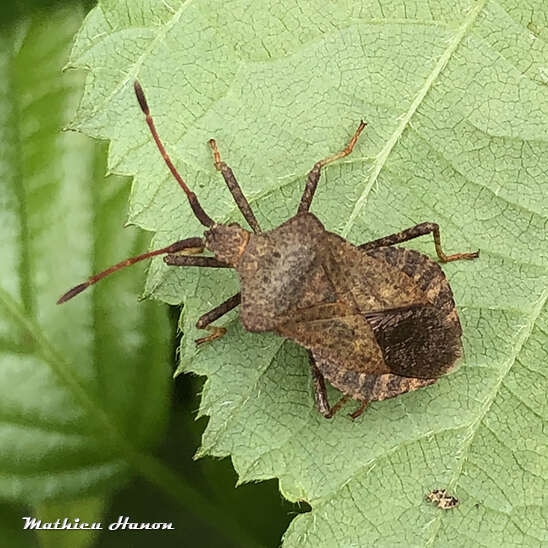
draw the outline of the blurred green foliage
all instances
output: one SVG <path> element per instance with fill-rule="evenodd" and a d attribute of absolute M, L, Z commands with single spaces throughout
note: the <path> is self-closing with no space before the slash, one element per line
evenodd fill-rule
<path fill-rule="evenodd" d="M 83 10 L 86 12 L 96 4 L 96 0 L 8 0 L 2 7 L 2 13 L 0 19 L 0 25 L 6 28 L 10 28 L 19 21 L 25 20 L 29 17 L 47 17 L 49 13 L 62 8 L 68 8 L 74 10 Z"/>

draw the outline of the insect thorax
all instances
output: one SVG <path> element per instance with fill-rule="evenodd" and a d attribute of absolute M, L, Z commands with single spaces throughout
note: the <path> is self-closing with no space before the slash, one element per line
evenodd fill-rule
<path fill-rule="evenodd" d="M 273 230 L 262 234 L 251 234 L 245 250 L 237 266 L 240 279 L 242 297 L 241 306 L 241 317 L 244 327 L 251 331 L 271 331 L 285 315 L 287 311 L 293 308 L 306 297 L 305 293 L 310 289 L 310 279 L 319 265 L 321 243 L 326 233 L 322 224 L 311 214 L 305 214 L 294 217 Z"/>

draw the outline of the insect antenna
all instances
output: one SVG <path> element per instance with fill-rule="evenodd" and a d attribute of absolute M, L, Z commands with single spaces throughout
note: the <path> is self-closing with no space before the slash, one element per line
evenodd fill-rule
<path fill-rule="evenodd" d="M 84 282 L 73 287 L 58 299 L 57 304 L 61 304 L 71 299 L 90 286 L 109 275 L 121 269 L 151 257 L 163 254 L 173 254 L 186 249 L 196 249 L 201 251 L 203 248 L 203 239 L 198 237 L 194 237 L 181 240 L 163 248 L 147 252 L 137 256 L 126 259 L 89 278 Z"/>
<path fill-rule="evenodd" d="M 142 110 L 146 117 L 146 122 L 157 146 L 164 160 L 172 174 L 186 194 L 191 207 L 196 217 L 203 226 L 212 227 L 215 223 L 205 212 L 201 206 L 195 193 L 190 190 L 173 164 L 158 134 L 153 120 L 142 88 L 138 81 L 134 81 L 134 88 L 137 99 Z"/>
<path fill-rule="evenodd" d="M 191 249 L 203 251 L 204 243 L 202 238 L 187 238 L 160 249 L 155 250 L 133 257 L 128 258 L 89 278 L 84 282 L 73 287 L 58 299 L 57 304 L 61 304 L 71 299 L 92 285 L 109 275 L 121 269 L 154 256 L 165 254 L 173 254 L 186 249 Z M 158 134 L 147 102 L 142 88 L 138 81 L 134 81 L 134 90 L 141 109 L 145 115 L 146 121 L 157 147 L 169 169 L 187 196 L 190 205 L 196 217 L 203 226 L 208 227 L 214 226 L 214 222 L 205 212 L 200 204 L 196 194 L 191 191 L 173 164 Z M 197 266 L 199 261 L 195 261 Z"/>

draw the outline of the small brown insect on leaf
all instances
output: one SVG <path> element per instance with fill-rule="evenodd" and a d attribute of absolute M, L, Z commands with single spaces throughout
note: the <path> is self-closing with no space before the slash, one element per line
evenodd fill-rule
<path fill-rule="evenodd" d="M 455 507 L 459 504 L 459 500 L 455 497 L 451 495 L 449 495 L 445 489 L 437 489 L 432 491 L 425 496 L 425 500 L 429 502 L 434 503 L 439 509 L 447 510 Z"/>
<path fill-rule="evenodd" d="M 215 169 L 219 171 L 251 231 L 235 223 L 216 223 L 205 211 L 172 162 L 159 136 L 142 87 L 135 81 L 134 91 L 153 139 L 168 168 L 185 194 L 195 217 L 207 229 L 203 236 L 183 239 L 168 246 L 122 261 L 69 290 L 58 300 L 59 304 L 67 301 L 106 276 L 124 267 L 157 255 L 163 255 L 166 265 L 184 267 L 232 268 L 238 272 L 241 290 L 198 319 L 196 327 L 211 333 L 196 340 L 197 344 L 209 343 L 225 335 L 227 329 L 210 325 L 239 305 L 243 327 L 250 332 L 273 332 L 295 342 L 308 350 L 317 410 L 329 419 L 351 398 L 360 404 L 350 416 L 354 419 L 360 416 L 370 401 L 387 399 L 431 384 L 451 369 L 462 354 L 461 327 L 450 286 L 440 266 L 430 258 L 416 251 L 393 246 L 432 233 L 439 262 L 478 258 L 480 252 L 447 254 L 442 250 L 439 226 L 435 223 L 427 222 L 358 246 L 327 230 L 316 216 L 309 211 L 323 168 L 351 153 L 366 125 L 362 120 L 344 149 L 315 163 L 308 175 L 296 214 L 277 228 L 263 231 L 232 170 L 224 161 L 214 139 L 209 140 Z M 344 395 L 331 407 L 327 398 L 326 379 Z M 198 255 L 206 250 L 215 256 Z"/>

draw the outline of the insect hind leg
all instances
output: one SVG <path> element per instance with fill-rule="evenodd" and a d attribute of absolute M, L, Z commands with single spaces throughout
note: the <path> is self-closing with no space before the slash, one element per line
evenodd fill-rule
<path fill-rule="evenodd" d="M 332 418 L 348 400 L 351 397 L 348 395 L 343 395 L 333 407 L 330 406 L 327 395 L 327 391 L 324 377 L 317 366 L 314 358 L 311 352 L 309 352 L 309 360 L 314 388 L 316 406 L 319 412 L 326 418 Z"/>
<path fill-rule="evenodd" d="M 318 410 L 325 418 L 329 418 L 332 416 L 327 394 L 326 386 L 324 377 L 316 365 L 315 360 L 311 352 L 309 350 L 309 362 L 313 383 L 316 406 Z"/>
<path fill-rule="evenodd" d="M 383 247 L 395 245 L 425 235 L 432 233 L 434 238 L 435 247 L 437 255 L 440 261 L 444 263 L 462 259 L 471 260 L 479 257 L 479 251 L 468 253 L 458 253 L 450 255 L 446 255 L 441 246 L 441 240 L 439 227 L 438 223 L 424 222 L 404 230 L 363 244 L 357 247 L 365 251 L 379 247 Z"/>
<path fill-rule="evenodd" d="M 333 417 L 343 406 L 346 403 L 351 399 L 351 395 L 345 394 L 340 398 L 334 406 L 330 407 L 328 400 L 324 377 L 316 365 L 312 355 L 310 352 L 310 363 L 315 393 L 316 406 L 318 410 L 325 418 L 329 419 Z M 358 408 L 353 412 L 348 415 L 354 420 L 360 416 L 364 411 L 368 403 L 368 400 L 362 399 Z"/>
<path fill-rule="evenodd" d="M 320 375 L 326 379 L 335 387 L 345 391 L 347 399 L 352 398 L 361 402 L 360 407 L 349 416 L 356 418 L 360 416 L 369 402 L 387 399 L 427 386 L 436 382 L 438 378 L 425 378 L 405 377 L 391 373 L 375 374 L 369 374 L 343 367 L 326 361 L 318 360 L 316 366 Z M 340 384 L 343 379 L 345 384 Z"/>

